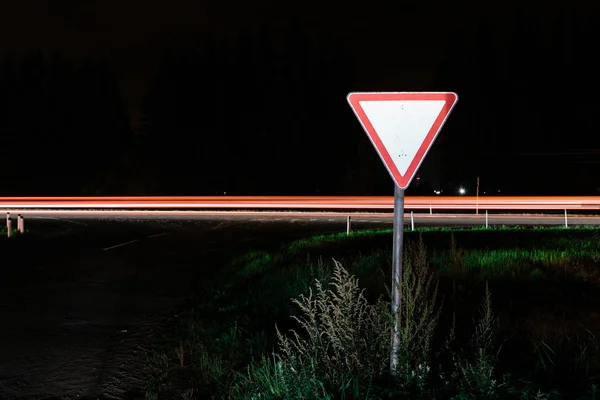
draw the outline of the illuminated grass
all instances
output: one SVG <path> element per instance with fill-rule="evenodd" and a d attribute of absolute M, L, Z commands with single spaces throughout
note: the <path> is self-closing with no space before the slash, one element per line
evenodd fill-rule
<path fill-rule="evenodd" d="M 295 241 L 285 246 L 285 249 L 293 251 L 302 250 L 313 247 L 324 246 L 342 241 L 346 242 L 351 241 L 356 238 L 372 237 L 382 235 L 388 235 L 392 233 L 393 229 L 383 229 L 379 230 L 367 230 L 354 231 L 347 235 L 346 232 L 326 235 L 316 235 L 308 238 Z"/>
<path fill-rule="evenodd" d="M 557 268 L 575 267 L 587 263 L 594 263 L 598 255 L 597 251 L 557 250 L 540 250 L 512 249 L 510 250 L 471 250 L 461 256 L 461 260 L 469 271 L 481 273 L 485 276 L 503 276 L 520 277 L 536 270 L 557 272 Z M 446 253 L 431 258 L 431 262 L 442 270 L 452 272 L 456 270 L 451 253 Z"/>
<path fill-rule="evenodd" d="M 0 227 L 0 240 L 3 239 L 7 239 L 8 237 L 7 232 L 8 234 L 8 231 L 6 227 Z M 11 236 L 15 237 L 21 234 L 19 232 L 15 227 L 12 231 L 12 235 Z"/>
<path fill-rule="evenodd" d="M 551 226 L 547 227 L 537 226 L 532 227 L 524 226 L 494 226 L 489 228 L 481 227 L 416 227 L 414 232 L 481 232 L 495 232 L 499 231 L 506 232 L 536 231 L 555 232 L 579 232 L 600 231 L 600 228 L 595 226 L 581 226 L 566 228 L 562 226 Z M 374 236 L 391 234 L 394 229 L 379 229 L 377 230 L 368 230 L 352 231 L 349 236 L 344 232 L 326 235 L 317 235 L 290 243 L 287 247 L 290 249 L 301 249 L 317 245 L 327 245 L 327 244 L 350 240 L 367 236 Z M 413 231 L 405 226 L 405 234 Z"/>
<path fill-rule="evenodd" d="M 242 276 L 249 276 L 252 274 L 257 274 L 263 272 L 267 267 L 269 265 L 277 261 L 277 255 L 262 251 L 254 251 L 245 254 L 232 262 L 232 266 L 240 268 L 238 273 Z"/>
<path fill-rule="evenodd" d="M 595 264 L 597 258 L 596 254 L 600 254 L 600 235 L 596 236 L 599 229 L 595 227 L 509 227 L 504 226 L 486 229 L 478 227 L 472 228 L 459 227 L 421 228 L 415 231 L 405 230 L 405 240 L 414 240 L 421 231 L 424 235 L 428 246 L 433 251 L 429 259 L 431 263 L 443 271 L 456 270 L 456 254 L 450 254 L 448 248 L 451 235 L 458 237 L 458 246 L 462 248 L 460 269 L 465 268 L 473 272 L 485 272 L 486 276 L 496 275 L 507 276 L 521 276 L 537 269 L 558 265 Z M 387 254 L 391 257 L 392 237 L 393 229 L 353 231 L 348 235 L 344 232 L 314 236 L 294 241 L 284 245 L 276 252 L 250 252 L 234 260 L 232 265 L 236 267 L 235 274 L 239 279 L 262 274 L 281 264 L 294 265 L 305 262 L 306 257 L 312 255 L 337 258 L 343 260 L 351 260 L 351 264 L 364 264 L 363 258 L 374 252 Z M 492 244 L 495 249 L 485 249 Z"/>

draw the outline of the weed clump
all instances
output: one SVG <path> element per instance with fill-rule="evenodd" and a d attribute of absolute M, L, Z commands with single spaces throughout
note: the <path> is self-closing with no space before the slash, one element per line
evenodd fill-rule
<path fill-rule="evenodd" d="M 399 379 L 402 386 L 422 386 L 427 378 L 430 370 L 430 358 L 431 344 L 442 307 L 437 305 L 438 283 L 437 274 L 429 268 L 427 260 L 427 250 L 420 236 L 419 242 L 407 242 L 406 253 L 403 262 L 402 280 L 398 287 L 402 300 L 397 315 L 393 316 L 397 322 L 399 335 L 398 359 L 400 360 Z"/>
<path fill-rule="evenodd" d="M 470 354 L 463 352 L 460 354 L 453 352 L 453 359 L 458 378 L 456 386 L 460 392 L 460 399 L 476 399 L 480 398 L 493 399 L 499 397 L 499 390 L 502 386 L 494 376 L 497 359 L 492 353 L 492 348 L 494 336 L 494 317 L 491 304 L 491 295 L 488 285 L 486 284 L 485 296 L 480 311 L 480 317 L 475 327 L 475 331 L 472 336 L 470 343 Z"/>
<path fill-rule="evenodd" d="M 244 382 L 245 390 L 255 394 L 270 393 L 276 398 L 326 398 L 333 388 L 351 389 L 360 393 L 372 380 L 382 376 L 387 370 L 389 362 L 389 338 L 391 323 L 389 304 L 381 298 L 374 304 L 369 304 L 358 284 L 358 279 L 350 275 L 339 262 L 334 260 L 334 268 L 329 287 L 325 287 L 319 280 L 315 280 L 314 288 L 309 288 L 308 295 L 301 294 L 298 298 L 292 300 L 298 307 L 302 316 L 291 316 L 299 325 L 301 332 L 292 329 L 289 337 L 277 330 L 280 352 L 268 359 L 264 357 L 260 363 L 251 366 Z"/>

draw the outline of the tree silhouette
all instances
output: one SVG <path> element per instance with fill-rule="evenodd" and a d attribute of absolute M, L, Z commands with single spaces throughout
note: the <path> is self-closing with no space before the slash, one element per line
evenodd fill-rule
<path fill-rule="evenodd" d="M 230 43 L 209 38 L 195 48 L 179 49 L 165 53 L 162 66 L 146 99 L 144 113 L 149 121 L 149 134 L 154 156 L 163 158 L 161 192 L 195 194 L 235 193 L 248 195 L 265 194 L 309 194 L 340 191 L 348 183 L 345 179 L 348 169 L 347 151 L 355 145 L 344 130 L 344 97 L 350 86 L 348 54 L 338 46 L 327 43 L 319 47 L 298 25 L 290 24 L 280 33 L 264 25 L 256 32 L 240 32 Z M 165 153 L 166 144 L 174 147 Z"/>
<path fill-rule="evenodd" d="M 121 101 L 119 90 L 114 80 L 99 63 L 87 62 L 79 66 L 67 61 L 58 54 L 46 56 L 37 50 L 19 59 L 13 57 L 6 60 L 0 73 L 0 131 L 7 146 L 4 159 L 7 167 L 0 172 L 3 184 L 0 190 L 6 195 L 75 195 L 89 193 L 101 194 L 122 191 L 115 176 L 123 176 L 123 172 L 115 169 L 120 155 L 129 143 L 128 119 Z"/>

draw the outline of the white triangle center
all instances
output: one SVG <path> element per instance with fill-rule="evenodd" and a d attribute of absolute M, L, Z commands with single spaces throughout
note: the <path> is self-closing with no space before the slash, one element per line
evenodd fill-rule
<path fill-rule="evenodd" d="M 378 100 L 374 101 L 359 101 L 361 106 L 388 153 L 392 159 L 399 173 L 404 177 L 409 167 L 446 102 L 442 100 Z"/>

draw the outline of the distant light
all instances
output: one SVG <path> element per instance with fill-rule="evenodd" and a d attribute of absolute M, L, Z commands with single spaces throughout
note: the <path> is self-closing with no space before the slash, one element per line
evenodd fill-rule
<path fill-rule="evenodd" d="M 438 195 L 442 194 L 441 193 L 441 191 L 439 190 L 434 190 L 434 193 Z"/>
<path fill-rule="evenodd" d="M 466 192 L 465 188 L 461 188 L 463 187 L 459 188 L 459 194 L 464 195 Z"/>

